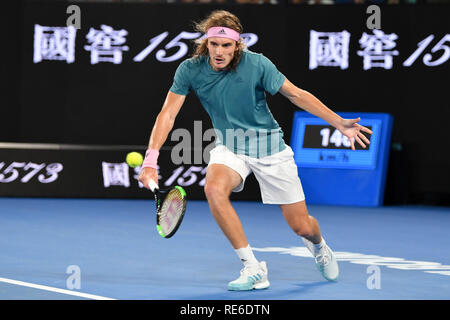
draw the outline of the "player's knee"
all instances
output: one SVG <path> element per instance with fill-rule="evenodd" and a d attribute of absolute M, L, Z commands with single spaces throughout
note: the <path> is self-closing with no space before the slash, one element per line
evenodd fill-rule
<path fill-rule="evenodd" d="M 207 199 L 210 201 L 214 201 L 224 199 L 226 199 L 228 194 L 224 186 L 223 186 L 219 183 L 214 182 L 210 182 L 205 184 L 204 189 L 205 194 Z"/>

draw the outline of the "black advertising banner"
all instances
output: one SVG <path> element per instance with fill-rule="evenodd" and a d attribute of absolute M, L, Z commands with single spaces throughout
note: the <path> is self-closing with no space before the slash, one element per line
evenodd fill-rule
<path fill-rule="evenodd" d="M 102 146 L 0 143 L 0 196 L 51 197 L 115 198 L 132 198 L 153 199 L 152 193 L 137 180 L 141 167 L 132 168 L 125 162 L 126 156 L 129 152 L 135 151 L 145 155 L 145 146 L 118 146 L 112 147 Z M 199 163 L 188 165 L 181 161 L 190 159 L 191 155 L 183 154 L 180 150 L 163 148 L 160 153 L 159 160 L 159 188 L 167 188 L 175 185 L 179 185 L 186 189 L 188 200 L 205 200 L 204 189 L 207 165 L 202 159 Z M 246 189 L 242 192 L 233 194 L 231 199 L 240 200 L 260 200 L 260 195 L 256 180 L 251 176 L 246 182 Z"/>
<path fill-rule="evenodd" d="M 408 188 L 414 193 L 448 193 L 450 180 L 441 178 L 450 175 L 448 161 L 450 147 L 448 139 L 435 139 L 445 135 L 446 119 L 450 118 L 450 108 L 447 95 L 448 90 L 450 50 L 450 5 L 381 5 L 381 29 L 369 29 L 367 24 L 370 14 L 366 13 L 367 6 L 228 5 L 224 6 L 133 3 L 103 3 L 73 2 L 81 9 L 80 29 L 67 25 L 67 7 L 73 3 L 25 1 L 20 8 L 21 28 L 10 28 L 20 36 L 20 65 L 15 69 L 20 75 L 17 98 L 12 107 L 4 111 L 3 116 L 11 121 L 0 129 L 0 141 L 101 145 L 146 145 L 154 122 L 173 80 L 174 71 L 182 61 L 192 55 L 193 41 L 203 36 L 193 29 L 193 21 L 199 21 L 214 9 L 225 9 L 237 14 L 244 27 L 243 37 L 250 50 L 262 53 L 274 62 L 278 69 L 293 83 L 315 95 L 335 112 L 371 112 L 390 113 L 394 118 L 393 141 L 402 145 L 409 155 Z M 192 137 L 191 143 L 209 144 L 203 133 L 211 127 L 211 122 L 194 94 L 190 94 L 177 117 L 174 129 L 196 130 L 195 122 L 201 123 L 200 142 Z M 289 143 L 294 112 L 299 110 L 281 95 L 267 96 L 271 111 L 285 133 L 285 141 Z M 177 137 L 170 133 L 165 146 L 170 149 L 178 143 Z M 431 116 L 432 122 L 423 122 Z"/>

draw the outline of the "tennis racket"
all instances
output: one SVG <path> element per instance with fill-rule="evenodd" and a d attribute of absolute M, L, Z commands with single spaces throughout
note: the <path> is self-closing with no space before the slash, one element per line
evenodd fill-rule
<path fill-rule="evenodd" d="M 187 203 L 185 190 L 181 186 L 176 186 L 170 189 L 163 190 L 159 189 L 158 185 L 151 179 L 149 183 L 150 190 L 154 193 L 156 205 L 156 225 L 158 233 L 164 238 L 170 238 L 176 233 L 184 217 Z"/>

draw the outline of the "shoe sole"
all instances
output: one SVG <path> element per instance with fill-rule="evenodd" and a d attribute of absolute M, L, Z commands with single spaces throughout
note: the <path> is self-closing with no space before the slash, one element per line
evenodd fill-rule
<path fill-rule="evenodd" d="M 255 284 L 250 284 L 238 285 L 230 286 L 229 284 L 228 289 L 230 291 L 246 291 L 257 290 L 261 290 L 269 288 L 270 284 L 269 281 L 264 281 L 266 282 L 263 282 Z"/>

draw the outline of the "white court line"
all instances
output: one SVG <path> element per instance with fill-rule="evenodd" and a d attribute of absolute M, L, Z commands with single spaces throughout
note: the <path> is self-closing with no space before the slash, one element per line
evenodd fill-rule
<path fill-rule="evenodd" d="M 35 284 L 21 281 L 9 279 L 0 277 L 0 282 L 3 282 L 16 285 L 28 287 L 43 290 L 59 293 L 64 294 L 75 296 L 91 299 L 98 300 L 117 300 L 115 299 L 101 296 L 84 293 L 68 290 L 47 286 Z"/>
<path fill-rule="evenodd" d="M 423 272 L 450 276 L 450 265 L 443 265 L 437 262 L 417 261 L 406 260 L 402 258 L 390 257 L 386 257 L 356 253 L 346 252 L 334 252 L 337 261 L 345 261 L 356 264 L 385 266 L 388 268 L 403 270 L 418 270 Z M 252 247 L 253 251 L 268 252 L 278 252 L 281 254 L 289 254 L 293 256 L 299 256 L 301 257 L 314 258 L 306 247 L 289 247 L 291 248 L 274 247 L 258 248 Z M 426 270 L 438 270 L 436 271 L 424 271 Z"/>

